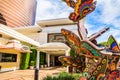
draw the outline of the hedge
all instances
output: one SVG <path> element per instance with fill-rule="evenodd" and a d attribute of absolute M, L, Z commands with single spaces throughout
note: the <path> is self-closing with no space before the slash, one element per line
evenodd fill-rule
<path fill-rule="evenodd" d="M 29 66 L 30 54 L 31 53 L 22 53 L 21 57 L 20 68 L 21 69 L 23 70 L 28 68 Z"/>
<path fill-rule="evenodd" d="M 46 53 L 42 52 L 40 52 L 40 65 L 42 65 L 46 64 Z"/>
<path fill-rule="evenodd" d="M 30 61 L 34 62 L 34 67 L 36 65 L 36 61 L 37 51 L 36 49 L 31 49 L 32 53 L 30 53 L 30 59 L 29 63 L 30 63 L 32 62 Z M 32 64 L 30 64 L 30 65 L 31 65 Z"/>
<path fill-rule="evenodd" d="M 44 80 L 79 80 L 80 74 L 72 74 L 65 72 L 60 73 L 58 76 L 48 76 L 43 79 Z"/>

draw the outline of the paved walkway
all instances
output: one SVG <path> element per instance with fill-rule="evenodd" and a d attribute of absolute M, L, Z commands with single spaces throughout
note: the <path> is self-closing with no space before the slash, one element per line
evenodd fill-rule
<path fill-rule="evenodd" d="M 13 71 L 2 73 L 0 73 L 0 80 L 34 80 L 34 70 L 15 70 L 17 71 Z M 56 75 L 60 73 L 61 72 L 66 71 L 66 68 L 60 67 L 52 67 L 48 68 L 44 68 L 39 70 L 39 80 L 43 80 L 43 76 L 44 77 L 48 75 Z"/>

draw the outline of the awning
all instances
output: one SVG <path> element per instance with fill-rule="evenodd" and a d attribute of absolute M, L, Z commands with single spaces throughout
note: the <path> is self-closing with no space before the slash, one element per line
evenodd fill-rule
<path fill-rule="evenodd" d="M 68 46 L 63 43 L 57 42 L 50 42 L 52 43 L 48 43 L 40 45 L 41 46 L 37 49 L 40 51 L 48 53 L 48 54 L 61 55 L 65 54 L 66 51 L 70 49 Z"/>
<path fill-rule="evenodd" d="M 21 41 L 32 45 L 38 47 L 40 46 L 39 42 L 35 41 L 32 39 L 16 31 L 11 28 L 4 25 L 0 24 L 0 33 L 2 33 L 3 34 L 11 37 Z"/>
<path fill-rule="evenodd" d="M 0 52 L 7 52 L 5 53 L 10 52 L 15 52 L 16 51 L 21 53 L 32 52 L 30 50 L 26 50 L 20 49 L 13 47 L 0 47 Z"/>
<path fill-rule="evenodd" d="M 70 20 L 67 18 L 60 18 L 62 19 L 57 19 L 45 20 L 41 20 L 37 21 L 37 24 L 42 27 L 56 26 L 63 25 L 72 25 L 77 23 Z"/>
<path fill-rule="evenodd" d="M 28 46 L 24 45 L 22 45 L 19 41 L 13 40 L 11 40 L 11 42 L 6 43 L 8 44 L 4 44 L 6 45 L 0 44 L 0 52 L 8 51 L 6 52 L 10 51 L 14 51 L 13 52 L 15 51 L 24 53 L 29 52 L 31 52 Z"/>

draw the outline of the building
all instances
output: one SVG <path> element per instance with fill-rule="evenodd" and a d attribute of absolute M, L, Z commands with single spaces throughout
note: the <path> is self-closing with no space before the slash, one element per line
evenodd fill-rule
<path fill-rule="evenodd" d="M 12 28 L 13 30 L 11 31 L 10 29 L 9 33 L 6 33 L 8 28 L 3 30 L 1 28 L 0 33 L 2 36 L 2 40 L 1 42 L 4 43 L 5 43 L 9 40 L 14 39 L 16 39 L 27 44 L 39 47 L 37 50 L 40 51 L 40 57 L 41 55 L 41 54 L 45 54 L 44 61 L 45 64 L 47 64 L 47 66 L 56 66 L 61 65 L 60 62 L 57 65 L 58 60 L 58 56 L 65 55 L 69 55 L 69 48 L 64 43 L 65 39 L 63 35 L 61 33 L 61 28 L 66 28 L 70 30 L 73 30 L 77 33 L 75 30 L 76 30 L 76 23 L 74 23 L 68 19 L 56 19 L 52 20 L 40 21 L 37 22 L 39 26 L 33 26 L 35 21 L 36 5 L 36 0 L 1 0 L 0 3 L 0 23 Z M 39 27 L 40 25 L 43 29 L 41 33 L 41 28 Z M 14 30 L 18 32 L 20 32 L 15 34 Z M 0 63 L 1 68 L 3 68 L 3 67 Z M 23 37 L 19 37 L 22 36 L 25 35 L 27 35 Z M 22 35 L 18 34 L 20 33 L 24 35 Z M 20 52 L 16 54 L 18 54 L 21 52 L 19 51 L 17 52 Z M 19 69 L 19 67 L 16 68 Z M 3 26 L 2 24 L 1 26 Z M 42 52 L 44 53 L 41 53 Z"/>
<path fill-rule="evenodd" d="M 45 52 L 47 56 L 47 60 L 46 58 L 47 64 L 49 66 L 60 66 L 62 65 L 60 61 L 58 59 L 59 56 L 69 56 L 70 50 L 70 48 L 66 45 L 65 44 L 66 39 L 65 38 L 61 33 L 61 30 L 62 28 L 73 31 L 75 33 L 78 35 L 77 28 L 77 24 L 66 18 L 60 18 L 62 19 L 57 19 L 47 20 L 37 21 L 37 24 L 43 28 L 42 32 L 40 34 L 40 38 L 41 38 L 39 42 L 43 44 L 44 47 L 40 47 L 39 50 Z M 41 39 L 44 38 L 44 40 Z"/>
<path fill-rule="evenodd" d="M 42 30 L 40 33 L 40 30 L 39 30 L 35 32 L 30 32 L 26 29 L 28 31 L 24 31 L 24 26 L 23 28 L 19 27 L 21 28 L 13 28 L 17 31 L 27 36 L 40 43 L 40 47 L 37 49 L 41 52 L 44 52 L 39 54 L 41 55 L 39 56 L 43 56 L 40 54 L 45 54 L 45 58 L 44 56 L 45 60 L 44 59 L 45 66 L 47 63 L 47 66 L 59 66 L 62 64 L 58 61 L 58 57 L 64 55 L 69 55 L 69 52 L 70 48 L 64 44 L 65 40 L 64 36 L 61 33 L 61 29 L 64 28 L 72 31 L 76 33 L 77 34 L 78 34 L 77 31 L 77 27 L 76 23 L 73 22 L 68 19 L 64 18 L 62 19 L 57 19 L 49 20 L 37 21 L 37 23 L 41 28 L 42 26 Z M 28 28 L 30 29 L 30 27 Z M 30 30 L 34 30 L 32 29 Z M 31 29 L 32 27 L 33 28 L 32 26 Z"/>
<path fill-rule="evenodd" d="M 0 0 L 0 23 L 6 25 L 10 27 L 16 27 L 25 26 L 29 26 L 34 25 L 35 21 L 36 7 L 36 0 Z"/>
<path fill-rule="evenodd" d="M 39 43 L 30 38 L 27 37 L 22 34 L 19 33 L 12 29 L 11 28 L 19 27 L 23 26 L 25 30 L 27 28 L 25 27 L 30 27 L 34 25 L 35 21 L 36 7 L 36 0 L 0 0 L 0 72 L 9 70 L 18 69 L 19 69 L 20 61 L 21 54 L 25 52 L 25 51 L 21 50 L 27 46 L 23 46 L 21 42 L 22 42 L 26 45 L 39 46 Z M 36 27 L 32 30 L 32 31 L 36 30 L 36 28 Z M 11 40 L 12 42 L 12 43 L 10 42 Z M 18 45 L 20 47 L 17 47 Z M 38 31 L 39 29 L 37 28 Z M 17 46 L 15 46 L 16 44 Z M 11 63 L 11 67 L 10 65 Z M 6 57 L 7 56 L 9 57 Z"/>
<path fill-rule="evenodd" d="M 0 72 L 6 71 L 19 69 L 20 67 L 20 59 L 21 55 L 27 53 L 25 52 L 30 52 L 29 48 L 26 46 L 25 45 L 30 45 L 38 47 L 40 46 L 39 42 L 35 41 L 32 39 L 18 32 L 7 26 L 0 24 L 0 34 L 2 35 L 0 39 L 0 43 L 1 41 L 0 46 Z M 21 42 L 25 44 L 23 45 L 22 43 L 21 45 Z"/>

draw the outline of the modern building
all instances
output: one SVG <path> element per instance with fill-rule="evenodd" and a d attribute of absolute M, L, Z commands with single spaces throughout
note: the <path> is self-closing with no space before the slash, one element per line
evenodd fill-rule
<path fill-rule="evenodd" d="M 19 27 L 21 28 L 15 28 L 13 29 L 27 36 L 36 41 L 40 43 L 40 47 L 37 50 L 41 51 L 39 52 L 44 52 L 39 54 L 46 54 L 45 55 L 44 59 L 45 57 L 44 63 L 48 65 L 46 66 L 61 66 L 61 64 L 58 60 L 59 55 L 60 56 L 69 55 L 70 48 L 64 44 L 65 40 L 65 38 L 61 33 L 61 29 L 64 28 L 72 31 L 76 33 L 77 34 L 78 34 L 77 31 L 77 27 L 76 23 L 73 22 L 68 19 L 64 18 L 63 19 L 59 19 L 47 20 L 38 21 L 37 23 L 42 29 L 41 33 L 40 30 L 39 30 L 35 32 L 30 32 L 26 29 L 23 27 L 24 28 Z M 31 30 L 33 30 L 32 28 L 34 27 L 31 27 Z M 26 31 L 23 30 L 25 29 Z M 39 55 L 41 56 L 43 55 Z M 30 27 L 29 28 L 30 30 Z"/>
<path fill-rule="evenodd" d="M 6 25 L 10 27 L 16 27 L 25 26 L 29 26 L 34 25 L 35 21 L 36 7 L 36 0 L 0 0 L 0 23 Z"/>
<path fill-rule="evenodd" d="M 61 28 L 66 28 L 72 30 L 76 28 L 76 23 L 74 23 L 68 19 L 57 19 L 53 20 L 39 21 L 37 22 L 39 26 L 34 26 L 35 21 L 36 5 L 36 0 L 4 0 L 0 0 L 0 23 L 12 28 L 13 29 L 15 29 L 12 31 L 10 29 L 9 33 L 6 33 L 8 28 L 5 31 L 5 28 L 3 32 L 1 29 L 0 34 L 2 35 L 2 39 L 6 39 L 4 41 L 5 44 L 8 40 L 15 39 L 20 40 L 22 42 L 26 42 L 24 43 L 28 44 L 39 47 L 40 48 L 37 48 L 38 51 L 43 52 L 44 52 L 45 55 L 44 60 L 45 64 L 47 64 L 47 66 L 57 66 L 61 64 L 59 62 L 57 65 L 58 60 L 58 56 L 64 55 L 68 55 L 69 51 L 69 47 L 64 44 L 65 39 L 63 35 L 61 33 Z M 14 31 L 15 30 L 22 34 L 27 36 L 21 37 L 23 35 L 19 35 L 19 34 L 14 32 Z M 39 27 L 40 25 L 43 29 L 41 33 L 41 28 Z M 34 40 L 32 42 L 29 39 L 30 39 Z M 1 26 L 3 26 L 2 24 Z M 39 53 L 41 54 L 43 53 Z"/>
<path fill-rule="evenodd" d="M 36 41 L 28 37 L 23 35 L 24 33 L 22 34 L 12 29 L 18 27 L 22 29 L 22 33 L 23 31 L 27 32 L 26 31 L 33 33 L 31 32 L 39 32 L 41 31 L 40 27 L 36 26 L 34 26 L 35 21 L 36 7 L 36 0 L 0 0 L 0 72 L 9 70 L 18 69 L 19 69 L 20 65 L 20 59 L 21 55 L 25 52 L 24 49 L 28 49 L 26 48 L 28 47 L 23 45 L 35 46 L 38 47 L 40 45 L 39 42 Z M 24 44 L 24 45 L 22 44 L 23 42 Z M 12 64 L 11 65 L 11 66 L 8 65 Z M 23 28 L 24 26 L 24 30 Z M 30 51 L 26 51 L 28 52 Z M 30 28 L 27 28 L 28 27 Z"/>

